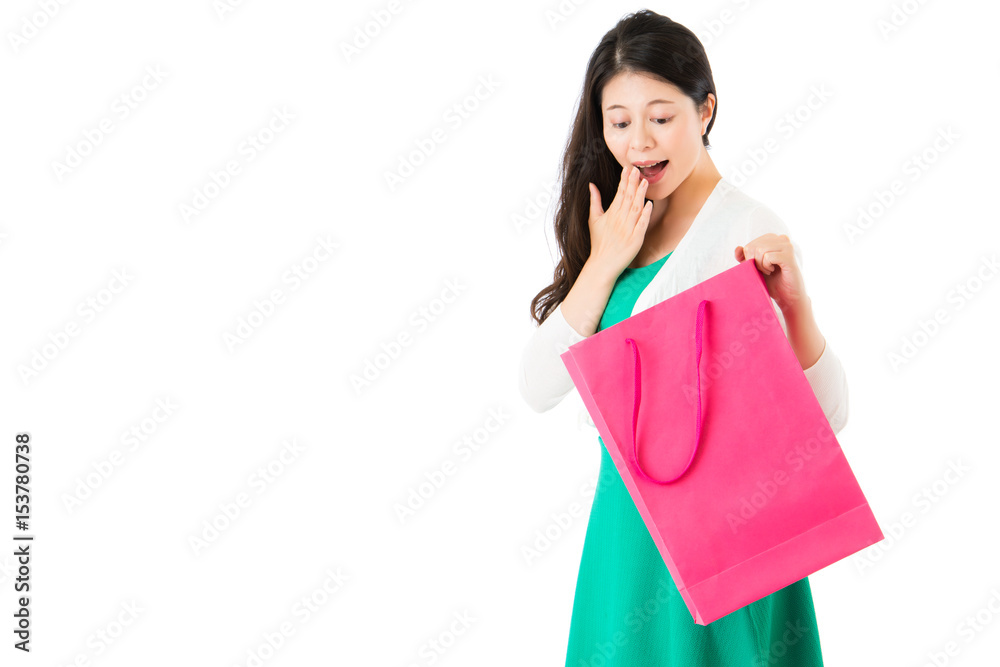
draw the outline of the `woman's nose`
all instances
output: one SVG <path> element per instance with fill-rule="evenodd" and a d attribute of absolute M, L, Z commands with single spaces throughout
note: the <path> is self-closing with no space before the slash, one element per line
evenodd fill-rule
<path fill-rule="evenodd" d="M 640 152 L 649 146 L 649 133 L 643 124 L 639 124 L 633 124 L 634 129 L 631 138 L 631 147 L 633 151 Z"/>

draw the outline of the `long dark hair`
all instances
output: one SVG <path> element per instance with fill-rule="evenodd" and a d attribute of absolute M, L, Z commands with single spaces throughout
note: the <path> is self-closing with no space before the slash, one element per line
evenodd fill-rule
<path fill-rule="evenodd" d="M 641 10 L 624 16 L 615 27 L 606 33 L 590 58 L 576 115 L 565 150 L 560 171 L 561 191 L 555 215 L 554 228 L 561 256 L 554 272 L 553 283 L 541 290 L 531 301 L 531 317 L 540 325 L 564 299 L 579 275 L 590 254 L 591 244 L 589 225 L 590 194 L 588 180 L 598 186 L 604 209 L 610 205 L 616 192 L 622 169 L 604 141 L 601 99 L 604 86 L 618 73 L 627 72 L 652 75 L 676 86 L 701 109 L 710 92 L 717 98 L 713 115 L 702 138 L 703 145 L 710 147 L 708 139 L 718 108 L 717 96 L 710 66 L 703 46 L 694 33 L 684 26 L 651 10 Z"/>

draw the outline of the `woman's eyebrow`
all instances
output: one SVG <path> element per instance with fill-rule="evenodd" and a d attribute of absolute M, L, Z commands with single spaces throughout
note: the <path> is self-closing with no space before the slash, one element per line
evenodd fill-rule
<path fill-rule="evenodd" d="M 673 100 L 657 99 L 649 102 L 646 106 L 650 106 L 654 104 L 661 103 L 673 104 Z M 606 108 L 605 110 L 611 110 L 617 108 L 627 108 L 623 105 L 615 104 Z"/>

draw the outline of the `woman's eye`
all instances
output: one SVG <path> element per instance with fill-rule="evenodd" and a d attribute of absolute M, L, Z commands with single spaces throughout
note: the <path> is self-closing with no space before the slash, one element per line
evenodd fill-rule
<path fill-rule="evenodd" d="M 662 125 L 672 120 L 672 117 L 668 118 L 661 118 L 651 119 L 657 124 Z M 612 127 L 616 129 L 624 129 L 624 126 L 629 123 L 626 121 L 619 123 L 612 123 Z"/>

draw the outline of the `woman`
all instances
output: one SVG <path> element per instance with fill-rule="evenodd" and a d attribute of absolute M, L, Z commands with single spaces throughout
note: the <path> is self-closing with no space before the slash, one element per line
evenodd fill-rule
<path fill-rule="evenodd" d="M 689 29 L 649 10 L 627 15 L 602 40 L 590 58 L 580 104 L 563 161 L 555 233 L 561 253 L 552 283 L 533 298 L 530 312 L 539 325 L 524 349 L 519 375 L 520 391 L 526 402 L 539 413 L 553 408 L 574 386 L 559 355 L 575 343 L 751 257 L 762 272 L 779 321 L 835 434 L 846 424 L 848 396 L 844 369 L 816 325 L 801 275 L 801 251 L 790 242 L 785 224 L 770 210 L 723 179 L 706 150 L 719 103 L 704 47 Z M 667 667 L 784 665 L 810 667 L 823 665 L 808 577 L 702 627 L 695 624 L 600 437 L 601 465 L 578 575 L 566 661 L 567 667 L 626 665 Z"/>

